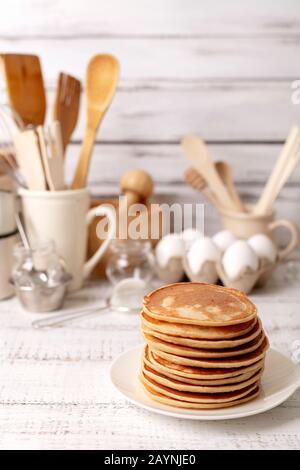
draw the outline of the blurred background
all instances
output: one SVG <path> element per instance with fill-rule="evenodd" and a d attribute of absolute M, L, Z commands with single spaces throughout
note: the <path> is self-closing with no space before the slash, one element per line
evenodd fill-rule
<path fill-rule="evenodd" d="M 89 185 L 94 195 L 117 194 L 121 173 L 132 167 L 139 167 L 151 172 L 156 184 L 156 194 L 183 201 L 202 198 L 183 182 L 182 174 L 187 165 L 179 144 L 181 137 L 187 133 L 197 133 L 207 141 L 215 158 L 225 160 L 232 164 L 238 187 L 243 197 L 250 201 L 259 195 L 266 179 L 272 168 L 291 125 L 300 121 L 300 106 L 292 103 L 292 82 L 300 78 L 300 2 L 296 0 L 266 0 L 242 2 L 235 0 L 220 1 L 214 0 L 30 0 L 11 0 L 2 4 L 0 20 L 0 52 L 30 52 L 40 55 L 47 89 L 48 107 L 52 106 L 58 71 L 64 71 L 84 80 L 85 68 L 90 57 L 96 53 L 111 52 L 120 60 L 121 78 L 116 96 L 100 130 L 92 161 Z M 294 174 L 276 202 L 279 215 L 284 215 L 299 223 L 300 167 Z M 77 159 L 84 126 L 84 107 L 67 156 L 67 174 L 72 175 Z M 207 214 L 206 225 L 215 224 L 214 212 Z M 4 100 L 4 85 L 2 81 L 1 92 Z"/>

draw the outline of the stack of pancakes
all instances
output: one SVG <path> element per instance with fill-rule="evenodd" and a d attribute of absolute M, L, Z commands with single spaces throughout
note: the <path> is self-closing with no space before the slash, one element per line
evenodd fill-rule
<path fill-rule="evenodd" d="M 142 361 L 141 378 L 145 391 L 155 400 L 172 406 L 199 409 L 229 407 L 252 400 L 260 393 L 260 379 L 263 371 L 268 342 L 257 314 L 256 306 L 241 292 L 219 286 L 192 282 L 167 285 L 152 292 L 145 297 L 141 316 L 142 332 L 146 342 Z"/>

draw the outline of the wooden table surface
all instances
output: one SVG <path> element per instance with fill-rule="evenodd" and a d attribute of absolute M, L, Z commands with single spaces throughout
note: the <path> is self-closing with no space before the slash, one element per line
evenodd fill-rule
<path fill-rule="evenodd" d="M 300 390 L 279 407 L 263 414 L 243 419 L 214 422 L 200 422 L 175 419 L 150 413 L 129 403 L 114 391 L 109 380 L 109 366 L 116 356 L 141 342 L 138 317 L 134 315 L 104 313 L 58 329 L 40 331 L 32 329 L 31 322 L 38 316 L 22 311 L 16 299 L 0 302 L 1 341 L 0 396 L 0 448 L 5 449 L 219 449 L 300 449 Z M 292 340 L 300 339 L 299 285 L 300 275 L 300 260 L 292 260 L 279 268 L 271 284 L 263 291 L 258 291 L 251 296 L 256 303 L 272 346 L 288 355 Z M 93 282 L 67 300 L 66 309 L 96 305 L 101 297 L 108 295 L 108 284 Z"/>

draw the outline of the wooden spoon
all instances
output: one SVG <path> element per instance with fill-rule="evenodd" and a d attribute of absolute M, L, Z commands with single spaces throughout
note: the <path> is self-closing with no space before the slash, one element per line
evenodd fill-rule
<path fill-rule="evenodd" d="M 182 146 L 185 152 L 186 156 L 192 164 L 195 169 L 199 172 L 209 185 L 216 196 L 221 203 L 223 207 L 233 210 L 236 210 L 236 206 L 233 200 L 232 200 L 217 171 L 210 155 L 207 147 L 203 140 L 196 136 L 191 135 L 183 138 L 182 142 Z"/>
<path fill-rule="evenodd" d="M 119 65 L 117 59 L 110 55 L 97 55 L 92 58 L 87 67 L 86 82 L 87 104 L 87 123 L 83 142 L 80 155 L 72 185 L 72 189 L 78 189 L 86 186 L 86 184 L 92 151 L 98 128 L 107 110 L 115 92 L 119 75 Z"/>
<path fill-rule="evenodd" d="M 2 54 L 1 56 L 6 84 L 9 103 L 12 107 L 21 117 L 25 125 L 43 125 L 46 111 L 46 101 L 44 85 L 42 73 L 39 59 L 37 55 L 15 54 Z"/>
<path fill-rule="evenodd" d="M 232 167 L 227 163 L 223 161 L 219 161 L 215 163 L 215 165 L 218 173 L 220 177 L 227 189 L 230 195 L 236 206 L 236 209 L 241 212 L 245 212 L 245 209 L 238 194 L 234 184 Z"/>
<path fill-rule="evenodd" d="M 79 80 L 65 73 L 60 73 L 58 79 L 55 101 L 53 111 L 53 119 L 60 122 L 64 153 L 77 123 L 79 111 L 81 90 L 81 84 Z"/>

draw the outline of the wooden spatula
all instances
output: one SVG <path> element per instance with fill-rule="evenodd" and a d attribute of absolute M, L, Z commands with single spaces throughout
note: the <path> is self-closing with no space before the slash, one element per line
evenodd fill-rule
<path fill-rule="evenodd" d="M 227 163 L 223 161 L 219 161 L 215 163 L 216 169 L 220 177 L 227 189 L 230 195 L 236 206 L 236 209 L 242 212 L 245 212 L 245 208 L 242 203 L 233 181 L 233 174 L 232 167 Z"/>
<path fill-rule="evenodd" d="M 223 206 L 229 209 L 237 210 L 235 204 L 230 196 L 217 171 L 204 141 L 198 137 L 193 135 L 190 135 L 183 138 L 182 142 L 182 146 L 186 155 L 186 156 L 196 170 L 200 173 Z"/>
<path fill-rule="evenodd" d="M 46 100 L 42 73 L 39 59 L 36 55 L 16 54 L 2 54 L 1 56 L 6 84 L 9 103 L 17 112 L 21 117 L 25 125 L 40 125 L 44 123 L 46 108 Z"/>
<path fill-rule="evenodd" d="M 47 190 L 47 185 L 45 177 L 43 164 L 41 158 L 38 137 L 34 129 L 27 129 L 14 135 L 14 143 L 16 151 L 16 155 L 19 167 L 25 179 L 27 185 L 30 190 Z"/>
<path fill-rule="evenodd" d="M 80 155 L 71 189 L 78 189 L 86 186 L 86 184 L 92 151 L 98 128 L 107 110 L 115 92 L 119 75 L 119 65 L 117 59 L 110 55 L 97 55 L 92 58 L 87 67 L 86 80 L 87 106 L 87 121 L 85 133 Z"/>
<path fill-rule="evenodd" d="M 64 73 L 60 73 L 58 79 L 55 99 L 53 111 L 53 118 L 60 122 L 63 145 L 64 152 L 70 140 L 77 123 L 79 111 L 81 90 L 81 82 L 74 77 Z"/>

